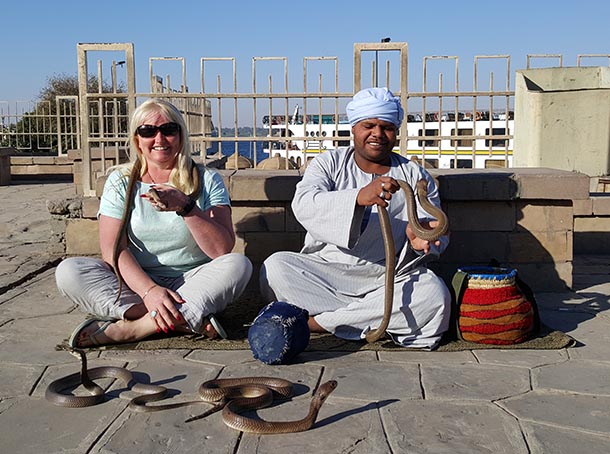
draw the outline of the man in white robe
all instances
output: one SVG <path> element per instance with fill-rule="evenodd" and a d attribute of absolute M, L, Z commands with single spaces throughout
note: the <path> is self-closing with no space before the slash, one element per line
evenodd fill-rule
<path fill-rule="evenodd" d="M 292 206 L 296 219 L 308 230 L 302 252 L 278 252 L 266 259 L 261 271 L 261 293 L 270 301 L 285 301 L 309 311 L 309 327 L 312 332 L 329 332 L 343 339 L 356 340 L 364 338 L 367 332 L 378 327 L 383 319 L 385 295 L 385 253 L 377 209 L 378 205 L 387 207 L 395 242 L 397 256 L 392 314 L 387 332 L 395 343 L 408 347 L 435 349 L 449 324 L 450 308 L 450 294 L 443 281 L 425 266 L 428 261 L 436 259 L 449 243 L 447 235 L 432 243 L 416 237 L 408 223 L 405 197 L 396 180 L 403 180 L 413 188 L 419 179 L 428 181 L 428 196 L 433 205 L 440 207 L 438 189 L 433 179 L 425 169 L 392 151 L 403 115 L 399 100 L 387 88 L 370 88 L 357 93 L 347 107 L 355 145 L 325 152 L 311 161 L 297 186 Z M 418 216 L 424 225 L 434 227 L 437 223 L 418 205 Z"/>

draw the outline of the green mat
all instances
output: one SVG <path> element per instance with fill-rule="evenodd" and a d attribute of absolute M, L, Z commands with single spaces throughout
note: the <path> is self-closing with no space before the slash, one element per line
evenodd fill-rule
<path fill-rule="evenodd" d="M 210 340 L 202 336 L 194 335 L 179 335 L 167 337 L 153 337 L 134 343 L 110 345 L 99 348 L 103 349 L 140 350 L 174 349 L 201 350 L 249 350 L 249 345 L 246 337 L 217 340 Z M 560 331 L 552 330 L 543 326 L 542 332 L 534 338 L 522 343 L 514 345 L 493 345 L 479 344 L 453 339 L 445 339 L 435 351 L 442 352 L 450 352 L 480 349 L 560 349 L 575 345 L 576 340 Z M 346 341 L 327 334 L 312 334 L 309 344 L 305 351 L 365 351 L 369 350 L 382 351 L 399 351 L 408 352 L 414 350 L 399 346 L 388 340 L 383 340 L 370 344 L 363 341 Z"/>
<path fill-rule="evenodd" d="M 226 310 L 216 316 L 229 335 L 228 339 L 211 340 L 199 335 L 186 334 L 176 335 L 156 335 L 138 342 L 103 346 L 96 349 L 143 350 L 171 349 L 204 350 L 250 350 L 247 338 L 249 325 L 265 304 L 261 303 L 256 292 L 247 291 L 237 302 L 228 306 Z M 542 325 L 539 334 L 535 337 L 525 342 L 516 345 L 502 346 L 479 344 L 463 341 L 447 336 L 435 351 L 446 352 L 482 349 L 560 349 L 572 346 L 576 343 L 575 339 L 560 331 L 554 330 Z M 368 344 L 364 341 L 346 341 L 329 334 L 312 334 L 306 351 L 365 351 L 370 350 L 383 351 L 415 351 L 397 345 L 387 339 Z"/>

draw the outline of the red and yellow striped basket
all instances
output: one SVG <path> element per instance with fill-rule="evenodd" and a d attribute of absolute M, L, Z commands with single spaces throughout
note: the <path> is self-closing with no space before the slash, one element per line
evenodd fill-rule
<path fill-rule="evenodd" d="M 456 310 L 458 336 L 466 341 L 485 344 L 508 345 L 519 343 L 531 338 L 537 326 L 537 313 L 533 297 L 528 298 L 518 285 L 517 273 L 515 269 L 492 267 L 460 267 L 454 278 L 454 288 L 456 292 L 457 305 Z"/>

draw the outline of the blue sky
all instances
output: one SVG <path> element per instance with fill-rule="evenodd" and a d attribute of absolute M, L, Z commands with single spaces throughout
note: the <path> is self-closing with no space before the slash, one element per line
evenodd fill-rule
<path fill-rule="evenodd" d="M 2 8 L 1 42 L 0 101 L 33 100 L 46 83 L 48 77 L 57 74 L 77 74 L 76 43 L 130 42 L 134 44 L 138 91 L 148 91 L 148 57 L 180 56 L 187 60 L 187 81 L 192 92 L 200 91 L 200 57 L 235 57 L 237 62 L 239 91 L 251 91 L 251 66 L 253 57 L 288 56 L 291 90 L 301 90 L 303 85 L 303 57 L 335 56 L 339 59 L 340 90 L 352 90 L 353 43 L 379 42 L 380 38 L 389 37 L 395 42 L 407 42 L 409 46 L 409 72 L 421 73 L 423 56 L 450 55 L 459 57 L 460 68 L 465 68 L 459 83 L 470 84 L 474 55 L 506 54 L 511 56 L 511 71 L 524 68 L 527 54 L 563 54 L 564 66 L 576 65 L 576 54 L 610 54 L 609 2 L 582 0 L 576 2 L 540 1 L 455 1 L 433 0 L 416 2 L 405 0 L 379 2 L 354 0 L 350 2 L 310 0 L 301 2 L 259 1 L 192 1 L 150 0 L 145 2 L 106 0 L 102 2 L 53 1 L 6 1 Z M 421 89 L 421 81 L 408 85 L 413 90 Z M 266 90 L 266 80 L 262 77 L 259 83 Z M 607 58 L 597 64 L 608 65 Z"/>

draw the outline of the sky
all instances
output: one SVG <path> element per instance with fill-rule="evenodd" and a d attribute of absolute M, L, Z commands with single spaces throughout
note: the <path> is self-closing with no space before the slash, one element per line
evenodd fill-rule
<path fill-rule="evenodd" d="M 393 42 L 408 42 L 410 90 L 420 90 L 423 82 L 422 69 L 424 56 L 458 56 L 460 69 L 459 83 L 463 90 L 472 85 L 473 62 L 476 55 L 510 55 L 510 72 L 525 68 L 527 54 L 562 54 L 564 66 L 575 66 L 577 54 L 610 54 L 610 2 L 585 0 L 570 2 L 523 0 L 500 1 L 390 0 L 384 2 L 315 0 L 296 2 L 237 0 L 220 2 L 204 0 L 190 1 L 149 0 L 145 2 L 107 0 L 101 1 L 6 1 L 1 9 L 0 102 L 34 100 L 51 76 L 63 74 L 77 75 L 77 43 L 134 43 L 137 92 L 148 92 L 149 58 L 154 57 L 182 57 L 186 60 L 187 83 L 191 92 L 201 91 L 200 61 L 202 57 L 234 57 L 237 63 L 238 91 L 252 91 L 252 57 L 288 57 L 289 90 L 303 91 L 303 57 L 337 57 L 339 64 L 339 91 L 350 91 L 353 87 L 353 43 L 375 43 L 388 36 Z M 182 73 L 178 63 L 160 62 L 156 69 L 178 83 Z M 226 67 L 220 63 L 223 83 L 221 91 L 233 91 L 230 77 L 225 78 Z M 269 82 L 262 72 L 257 84 L 259 91 L 267 91 Z M 274 76 L 273 91 L 283 87 L 282 72 Z M 217 88 L 213 70 L 206 78 L 206 87 Z M 316 70 L 312 68 L 309 89 L 317 87 Z M 496 70 L 497 85 L 502 86 L 502 70 Z M 609 65 L 608 58 L 592 60 L 598 65 Z M 451 69 L 444 83 L 455 84 Z M 282 62 L 269 63 L 270 67 L 283 69 Z M 334 77 L 324 78 L 324 85 L 334 84 Z M 96 71 L 94 55 L 89 70 Z M 431 76 L 430 83 L 439 84 L 437 78 Z"/>

